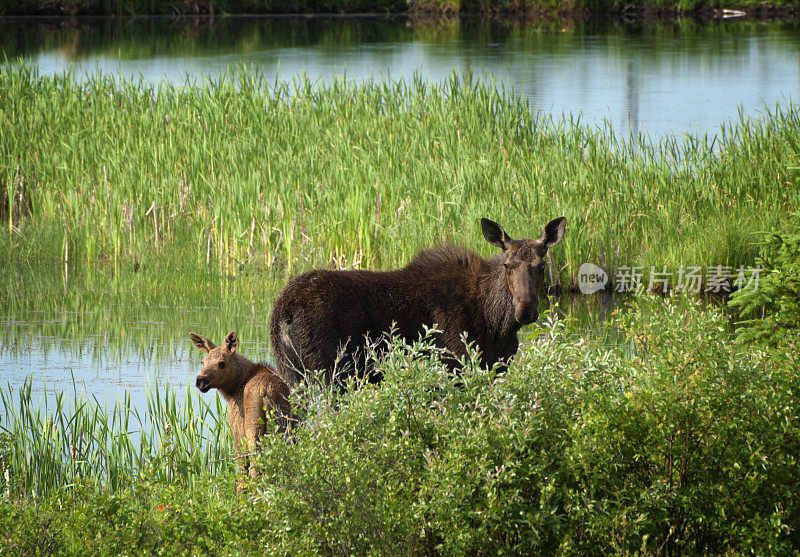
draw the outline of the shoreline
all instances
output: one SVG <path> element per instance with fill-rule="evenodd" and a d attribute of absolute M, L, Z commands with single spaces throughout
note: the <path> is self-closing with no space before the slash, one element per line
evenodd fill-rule
<path fill-rule="evenodd" d="M 460 17 L 481 18 L 513 17 L 522 20 L 538 21 L 609 20 L 627 20 L 636 22 L 661 21 L 675 17 L 693 17 L 699 20 L 740 19 L 758 20 L 765 19 L 800 19 L 800 0 L 785 4 L 733 3 L 722 2 L 722 6 L 707 5 L 681 9 L 678 3 L 668 6 L 655 1 L 635 7 L 629 4 L 619 8 L 609 5 L 607 9 L 589 9 L 581 5 L 565 8 L 553 8 L 534 1 L 527 5 L 506 3 L 488 4 L 468 0 L 461 3 L 445 0 L 429 0 L 412 4 L 403 0 L 387 0 L 385 4 L 355 0 L 342 0 L 341 5 L 331 10 L 330 3 L 286 2 L 283 8 L 247 10 L 245 5 L 225 9 L 224 2 L 209 2 L 204 7 L 195 2 L 184 7 L 166 6 L 160 10 L 144 10 L 119 8 L 111 9 L 101 4 L 76 6 L 67 0 L 57 0 L 37 6 L 3 5 L 4 1 L 0 0 L 0 19 L 25 18 L 54 18 L 63 19 L 101 17 L 124 18 L 151 17 L 188 18 L 245 17 L 355 17 L 404 16 L 449 19 Z"/>

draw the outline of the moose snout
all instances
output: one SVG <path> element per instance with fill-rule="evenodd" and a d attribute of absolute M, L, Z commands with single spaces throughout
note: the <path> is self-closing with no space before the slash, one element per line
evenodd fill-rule
<path fill-rule="evenodd" d="M 527 303 L 523 304 L 515 304 L 515 320 L 522 325 L 527 325 L 533 323 L 538 319 L 539 313 L 535 303 Z"/>
<path fill-rule="evenodd" d="M 198 375 L 196 379 L 196 386 L 201 392 L 205 393 L 209 391 L 211 387 L 209 378 L 202 375 Z"/>

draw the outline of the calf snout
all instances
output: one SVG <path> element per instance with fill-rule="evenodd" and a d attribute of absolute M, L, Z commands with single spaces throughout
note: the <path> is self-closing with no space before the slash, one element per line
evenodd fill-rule
<path fill-rule="evenodd" d="M 202 375 L 198 375 L 196 379 L 196 386 L 201 392 L 205 393 L 209 391 L 211 387 L 211 383 L 210 379 L 206 376 Z"/>

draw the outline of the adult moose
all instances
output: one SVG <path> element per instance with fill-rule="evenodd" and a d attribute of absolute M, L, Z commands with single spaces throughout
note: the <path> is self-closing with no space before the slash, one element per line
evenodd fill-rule
<path fill-rule="evenodd" d="M 375 340 L 391 331 L 410 342 L 418 339 L 425 326 L 440 329 L 435 342 L 457 358 L 467 353 L 461 335 L 481 349 L 481 365 L 488 367 L 511 358 L 518 349 L 517 330 L 538 319 L 538 295 L 544 276 L 546 254 L 564 235 L 566 219 L 560 216 L 545 225 L 539 238 L 514 240 L 496 222 L 481 218 L 482 233 L 488 242 L 502 249 L 502 254 L 488 260 L 465 248 L 448 246 L 422 251 L 404 268 L 385 272 L 358 270 L 316 270 L 294 277 L 277 298 L 271 318 L 270 336 L 279 375 L 291 386 L 301 381 L 306 372 L 323 370 L 326 383 L 330 384 L 365 368 L 365 339 Z M 381 378 L 373 373 L 369 380 L 376 381 Z"/>

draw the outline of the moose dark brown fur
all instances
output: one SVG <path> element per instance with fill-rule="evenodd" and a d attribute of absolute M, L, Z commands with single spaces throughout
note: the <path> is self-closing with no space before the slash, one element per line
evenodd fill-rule
<path fill-rule="evenodd" d="M 290 425 L 289 389 L 271 367 L 263 363 L 255 363 L 238 353 L 239 341 L 236 331 L 230 331 L 221 347 L 216 347 L 208 338 L 190 332 L 190 338 L 197 348 L 207 354 L 203 359 L 203 367 L 196 379 L 196 387 L 204 393 L 215 387 L 229 403 L 228 420 L 233 433 L 236 449 L 239 453 L 238 468 L 241 475 L 258 476 L 253 456 L 259 439 L 267 430 L 267 413 L 274 409 L 280 431 L 287 431 Z M 243 485 L 240 481 L 237 490 L 242 491 Z M 241 454 L 244 449 L 250 457 Z M 246 450 L 242 443 L 243 439 L 246 443 Z"/>
<path fill-rule="evenodd" d="M 538 318 L 538 295 L 543 279 L 546 253 L 564 237 L 566 218 L 560 217 L 547 224 L 538 239 L 512 239 L 496 222 L 481 219 L 483 235 L 488 242 L 502 249 L 503 253 L 492 259 L 485 259 L 467 249 L 449 246 L 423 251 L 406 267 L 388 272 L 316 270 L 293 278 L 278 297 L 271 317 L 270 336 L 279 375 L 292 386 L 303 379 L 306 372 L 325 370 L 325 382 L 332 383 L 363 368 L 365 339 L 376 340 L 390 331 L 409 341 L 418 340 L 425 326 L 440 329 L 436 342 L 456 358 L 466 354 L 462 334 L 481 350 L 481 364 L 486 367 L 509 360 L 518 350 L 517 331 Z"/>

